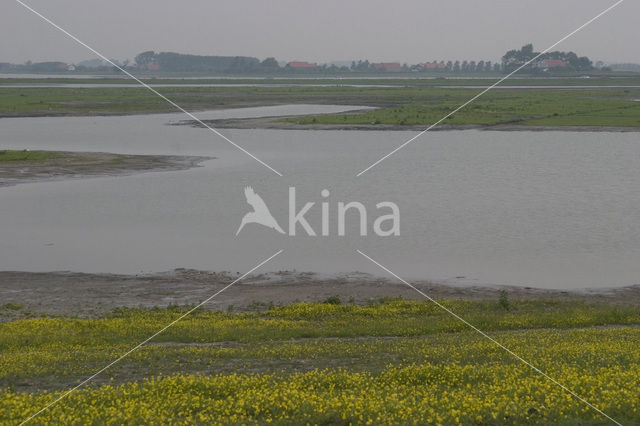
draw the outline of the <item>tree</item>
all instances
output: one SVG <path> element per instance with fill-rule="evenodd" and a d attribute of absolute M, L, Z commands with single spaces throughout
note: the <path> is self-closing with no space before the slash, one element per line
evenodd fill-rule
<path fill-rule="evenodd" d="M 593 69 L 593 65 L 591 60 L 588 57 L 584 56 L 578 58 L 576 66 L 576 70 L 581 71 L 585 71 Z"/>
<path fill-rule="evenodd" d="M 368 60 L 362 61 L 363 60 L 359 60 L 357 64 L 355 69 L 359 71 L 365 71 L 369 70 L 370 66 L 370 64 Z"/>
<path fill-rule="evenodd" d="M 154 51 L 146 51 L 139 54 L 135 57 L 135 61 L 138 66 L 144 66 L 155 62 L 156 58 L 156 55 Z"/>
<path fill-rule="evenodd" d="M 269 57 L 265 59 L 260 63 L 260 67 L 265 70 L 276 70 L 280 68 L 278 63 L 276 59 L 272 57 Z"/>
<path fill-rule="evenodd" d="M 572 52 L 553 51 L 542 54 L 535 52 L 532 44 L 527 44 L 519 50 L 509 50 L 502 58 L 502 72 L 510 72 L 522 66 L 537 57 L 540 59 L 535 63 L 531 63 L 522 70 L 534 73 L 550 68 L 542 61 L 547 60 L 560 60 L 566 64 L 555 69 L 558 70 L 566 70 L 587 71 L 593 69 L 593 65 L 588 57 L 578 57 L 576 53 Z"/>
<path fill-rule="evenodd" d="M 157 64 L 161 70 L 173 72 L 217 72 L 221 73 L 250 72 L 254 72 L 261 69 L 261 64 L 260 60 L 254 57 L 234 56 L 205 56 L 182 54 L 171 52 L 162 52 L 155 55 L 153 63 Z"/>
<path fill-rule="evenodd" d="M 530 42 L 529 44 L 525 45 L 519 50 L 509 50 L 502 58 L 502 70 L 505 72 L 510 72 L 514 70 L 536 57 L 539 53 L 534 51 L 533 46 Z M 534 69 L 535 64 L 531 64 L 525 68 L 530 71 Z"/>
<path fill-rule="evenodd" d="M 523 63 L 528 61 L 534 58 L 538 53 L 534 52 L 533 47 L 534 46 L 530 43 L 521 48 L 519 52 L 519 58 Z"/>
<path fill-rule="evenodd" d="M 453 66 L 453 72 L 460 72 L 461 68 L 460 66 L 460 62 L 457 60 L 456 60 Z"/>

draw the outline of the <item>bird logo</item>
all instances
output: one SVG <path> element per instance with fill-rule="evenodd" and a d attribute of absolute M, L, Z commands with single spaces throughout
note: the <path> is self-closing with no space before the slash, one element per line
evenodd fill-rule
<path fill-rule="evenodd" d="M 254 210 L 246 214 L 245 214 L 239 227 L 236 233 L 236 237 L 246 224 L 253 223 L 261 224 L 262 225 L 275 230 L 284 235 L 285 233 L 270 212 L 267 206 L 261 197 L 254 191 L 252 187 L 248 186 L 244 188 L 244 192 L 247 202 Z"/>

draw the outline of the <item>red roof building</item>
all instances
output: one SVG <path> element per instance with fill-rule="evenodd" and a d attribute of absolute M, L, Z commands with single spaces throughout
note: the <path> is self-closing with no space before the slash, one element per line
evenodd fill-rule
<path fill-rule="evenodd" d="M 393 62 L 391 63 L 373 63 L 372 65 L 374 69 L 383 71 L 392 72 L 398 72 L 402 71 L 402 67 L 399 63 Z"/>
<path fill-rule="evenodd" d="M 441 70 L 446 69 L 446 66 L 444 62 L 440 62 L 435 61 L 431 62 L 427 62 L 419 65 L 424 70 L 435 70 L 433 69 Z"/>
<path fill-rule="evenodd" d="M 545 60 L 540 61 L 540 66 L 543 68 L 566 67 L 567 66 L 566 62 L 562 61 L 563 60 L 551 59 L 547 59 Z"/>
<path fill-rule="evenodd" d="M 287 64 L 287 67 L 297 69 L 306 69 L 315 68 L 317 67 L 317 63 L 312 63 L 301 61 L 292 61 Z"/>
<path fill-rule="evenodd" d="M 148 64 L 138 65 L 138 69 L 143 70 L 153 71 L 157 71 L 161 69 L 160 68 L 159 64 L 154 63 L 150 63 Z"/>

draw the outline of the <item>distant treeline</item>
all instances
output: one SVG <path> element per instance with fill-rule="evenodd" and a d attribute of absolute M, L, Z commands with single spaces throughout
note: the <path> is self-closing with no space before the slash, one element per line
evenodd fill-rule
<path fill-rule="evenodd" d="M 619 63 L 617 64 L 613 64 L 609 65 L 609 68 L 614 71 L 638 72 L 640 72 L 640 64 L 632 63 Z"/>
<path fill-rule="evenodd" d="M 69 65 L 63 62 L 57 62 L 57 61 L 33 63 L 28 61 L 24 64 L 0 63 L 0 72 L 15 72 L 42 73 L 53 72 L 51 73 L 69 71 Z"/>
<path fill-rule="evenodd" d="M 146 51 L 136 56 L 135 62 L 139 68 L 153 70 L 159 70 L 171 72 L 200 72 L 223 73 L 242 73 L 264 71 L 273 71 L 279 68 L 278 62 L 273 58 L 268 58 L 262 61 L 255 57 L 237 56 L 204 56 L 166 52 L 156 53 L 152 51 Z"/>
<path fill-rule="evenodd" d="M 520 72 L 529 74 L 579 72 L 594 70 L 591 60 L 585 56 L 579 57 L 575 52 L 549 52 L 539 56 L 539 52 L 535 52 L 532 44 L 528 44 L 517 50 L 510 50 L 504 54 L 500 62 L 464 60 L 433 61 L 415 64 L 391 62 L 374 63 L 367 60 L 360 60 L 338 65 L 300 62 L 279 63 L 273 56 L 262 60 L 255 57 L 243 56 L 207 56 L 165 52 L 146 51 L 137 55 L 133 63 L 126 61 L 121 63 L 114 61 L 119 66 L 131 71 L 152 71 L 182 73 L 242 74 L 311 73 L 321 74 L 362 73 L 418 73 L 422 72 L 437 73 L 508 73 L 526 64 Z M 0 72 L 52 73 L 97 71 L 102 72 L 118 72 L 117 68 L 105 61 L 95 59 L 81 62 L 75 65 L 61 62 L 48 62 L 17 64 L 0 63 Z M 604 64 L 599 63 L 597 69 L 608 70 Z M 625 68 L 630 69 L 632 64 L 628 64 Z"/>
<path fill-rule="evenodd" d="M 247 73 L 266 72 L 271 73 L 279 71 L 296 72 L 325 72 L 329 73 L 350 72 L 414 72 L 418 71 L 451 72 L 483 72 L 500 71 L 500 64 L 494 64 L 490 61 L 457 61 L 439 62 L 435 61 L 421 64 L 377 63 L 372 63 L 367 60 L 352 61 L 351 66 L 344 65 L 326 64 L 317 65 L 304 62 L 291 62 L 285 65 L 281 66 L 275 58 L 271 57 L 261 61 L 256 57 L 236 56 L 203 56 L 166 52 L 156 53 L 152 51 L 147 51 L 136 56 L 135 63 L 139 69 L 173 72 L 202 72 L 225 73 Z"/>
<path fill-rule="evenodd" d="M 592 62 L 588 57 L 584 56 L 580 57 L 572 51 L 568 52 L 555 51 L 542 54 L 535 52 L 532 44 L 528 44 L 517 50 L 509 50 L 502 58 L 502 68 L 505 73 L 511 72 L 526 64 L 527 64 L 522 70 L 523 72 L 534 73 L 542 72 L 550 69 L 572 71 L 589 71 L 594 69 Z"/>

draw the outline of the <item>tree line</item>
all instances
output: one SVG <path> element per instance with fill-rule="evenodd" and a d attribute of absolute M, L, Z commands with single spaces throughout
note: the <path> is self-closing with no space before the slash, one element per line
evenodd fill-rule
<path fill-rule="evenodd" d="M 520 48 L 507 51 L 502 57 L 500 62 L 493 62 L 489 60 L 462 60 L 434 61 L 416 64 L 380 63 L 376 64 L 366 60 L 352 61 L 350 65 L 323 64 L 297 68 L 280 64 L 273 56 L 260 61 L 257 57 L 241 56 L 207 56 L 166 52 L 145 51 L 137 55 L 133 63 L 125 61 L 119 65 L 127 69 L 170 72 L 195 73 L 239 74 L 247 73 L 270 74 L 281 72 L 289 72 L 332 74 L 356 72 L 362 73 L 407 72 L 454 73 L 508 73 L 526 64 L 520 72 L 532 74 L 547 72 L 553 68 L 553 72 L 588 71 L 595 69 L 591 61 L 587 56 L 579 56 L 573 52 L 552 51 L 542 55 L 535 51 L 531 43 Z M 23 65 L 0 63 L 0 72 L 53 72 L 74 71 L 78 72 L 89 71 L 119 71 L 116 67 L 105 64 L 99 67 L 72 66 L 62 62 L 49 62 L 33 63 L 29 61 Z"/>
<path fill-rule="evenodd" d="M 135 62 L 138 67 L 145 69 L 155 69 L 155 65 L 159 70 L 171 72 L 202 72 L 225 73 L 241 73 L 267 71 L 273 71 L 280 68 L 278 63 L 275 59 L 271 57 L 261 61 L 257 58 L 253 57 L 239 56 L 205 56 L 167 52 L 156 53 L 153 51 L 147 51 L 141 53 L 135 57 Z"/>
<path fill-rule="evenodd" d="M 592 62 L 588 57 L 584 56 L 580 57 L 575 53 L 571 51 L 567 52 L 557 51 L 548 52 L 541 55 L 540 52 L 535 52 L 532 44 L 528 44 L 517 50 L 513 49 L 506 52 L 502 59 L 502 67 L 504 72 L 511 72 L 522 66 L 530 61 L 532 61 L 523 68 L 521 72 L 536 73 L 541 72 L 549 68 L 547 60 L 552 60 L 561 61 L 562 64 L 556 63 L 554 67 L 566 69 L 568 71 L 589 71 L 594 69 Z"/>

